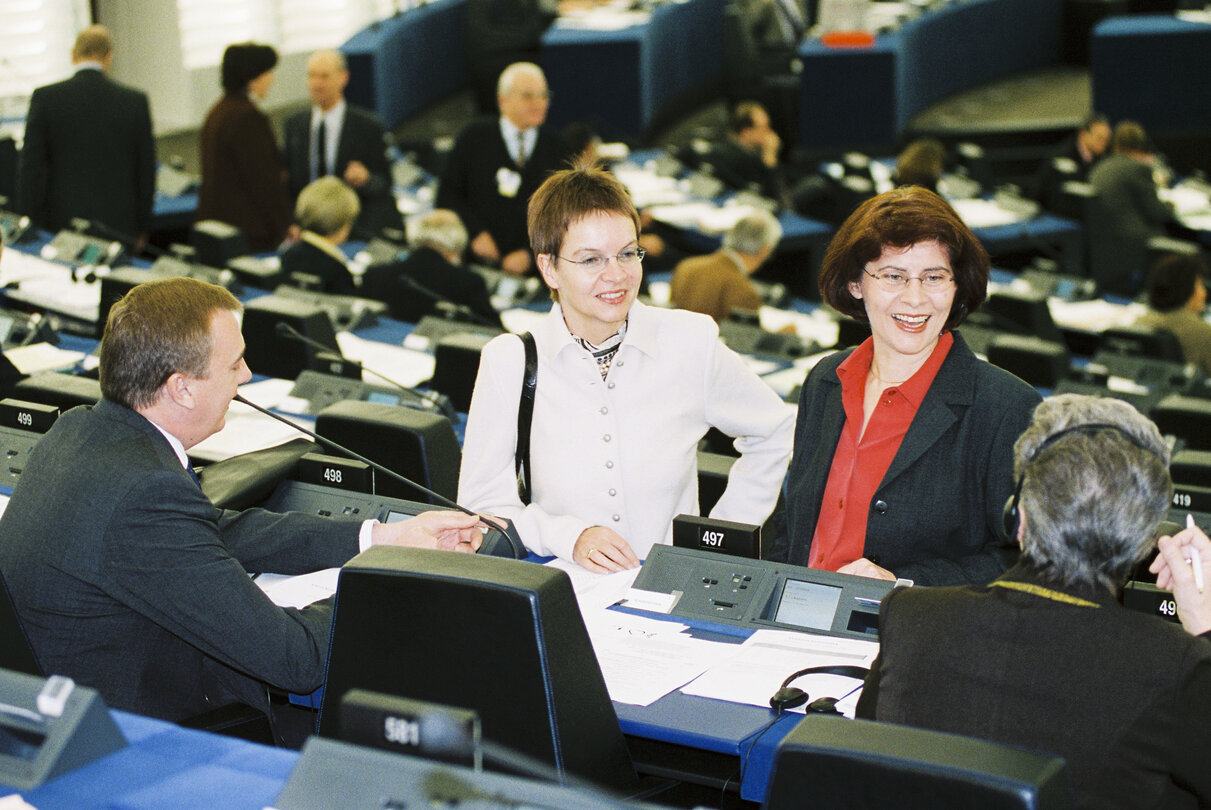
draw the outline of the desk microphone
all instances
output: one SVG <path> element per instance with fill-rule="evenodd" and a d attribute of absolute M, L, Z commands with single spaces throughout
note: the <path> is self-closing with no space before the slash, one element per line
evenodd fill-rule
<path fill-rule="evenodd" d="M 347 360 L 358 368 L 376 376 L 417 399 L 429 409 L 439 411 L 453 423 L 458 421 L 458 414 L 447 395 L 433 392 L 424 392 L 404 385 L 366 366 L 359 361 Z M 301 342 L 321 353 L 331 354 L 332 348 L 303 334 L 290 324 L 280 320 L 275 327 L 275 331 L 278 336 Z"/>
<path fill-rule="evenodd" d="M 319 443 L 367 465 L 386 476 L 424 493 L 443 505 L 469 515 L 475 516 L 488 525 L 500 532 L 509 545 L 514 558 L 523 559 L 529 554 L 517 535 L 511 521 L 500 518 L 487 518 L 428 488 L 346 447 L 305 428 L 280 415 L 258 405 L 237 394 L 233 399 L 292 428 Z M 503 525 L 495 521 L 503 521 Z"/>
<path fill-rule="evenodd" d="M 400 274 L 398 278 L 405 286 L 438 304 L 444 304 L 456 315 L 465 318 L 471 322 L 494 328 L 500 328 L 500 324 L 492 321 L 465 304 L 453 300 L 416 281 L 407 274 Z"/>

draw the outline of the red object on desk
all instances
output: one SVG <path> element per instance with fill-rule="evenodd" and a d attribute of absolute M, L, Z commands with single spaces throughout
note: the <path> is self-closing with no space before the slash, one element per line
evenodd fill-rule
<path fill-rule="evenodd" d="M 875 37 L 873 33 L 868 31 L 855 30 L 853 31 L 835 31 L 827 33 L 821 36 L 821 43 L 827 47 L 840 49 L 845 48 L 871 48 L 875 43 Z"/>

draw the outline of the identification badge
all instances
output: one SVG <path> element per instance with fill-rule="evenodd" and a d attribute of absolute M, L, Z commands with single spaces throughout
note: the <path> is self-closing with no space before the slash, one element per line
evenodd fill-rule
<path fill-rule="evenodd" d="M 496 179 L 498 191 L 501 197 L 514 198 L 519 191 L 522 179 L 521 175 L 517 172 L 507 167 L 500 167 L 496 174 Z"/>

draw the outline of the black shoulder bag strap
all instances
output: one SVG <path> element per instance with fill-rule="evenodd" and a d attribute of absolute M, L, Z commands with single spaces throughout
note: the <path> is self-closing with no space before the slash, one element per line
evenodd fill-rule
<path fill-rule="evenodd" d="M 519 336 L 523 345 L 525 361 L 518 413 L 517 440 L 515 459 L 515 468 L 517 475 L 519 497 L 523 504 L 528 505 L 531 501 L 531 488 L 530 438 L 537 379 L 537 351 L 535 339 L 531 333 L 525 332 Z"/>

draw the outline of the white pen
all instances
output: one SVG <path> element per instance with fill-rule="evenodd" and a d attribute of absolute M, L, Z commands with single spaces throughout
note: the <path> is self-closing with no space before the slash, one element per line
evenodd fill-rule
<path fill-rule="evenodd" d="M 1198 592 L 1202 594 L 1204 587 L 1204 581 L 1200 554 L 1197 548 L 1192 545 L 1187 547 L 1193 572 L 1194 581 Z M 1195 521 L 1191 513 L 1187 513 L 1187 518 L 1186 525 L 1188 529 L 1196 526 Z"/>

